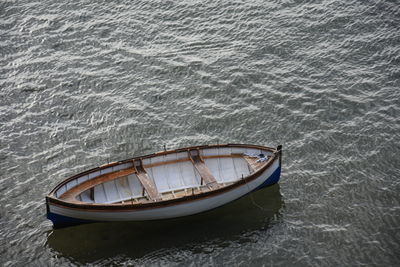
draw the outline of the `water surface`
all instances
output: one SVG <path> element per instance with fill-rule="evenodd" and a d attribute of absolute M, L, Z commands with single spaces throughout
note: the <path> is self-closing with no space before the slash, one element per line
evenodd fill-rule
<path fill-rule="evenodd" d="M 137 265 L 220 266 L 289 266 L 398 266 L 400 262 L 400 182 L 400 115 L 400 7 L 396 1 L 205 1 L 201 3 L 194 1 L 30 1 L 2 1 L 0 8 L 0 265 L 5 266 Z M 164 145 L 171 149 L 190 145 L 231 142 L 276 146 L 282 143 L 284 150 L 281 184 L 260 191 L 220 209 L 187 218 L 147 223 L 120 223 L 87 225 L 55 230 L 45 216 L 44 196 L 57 184 L 69 176 L 104 163 L 162 150 Z"/>

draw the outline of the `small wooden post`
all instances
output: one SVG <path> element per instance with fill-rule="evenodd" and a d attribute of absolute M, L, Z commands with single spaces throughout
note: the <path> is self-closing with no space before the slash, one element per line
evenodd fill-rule
<path fill-rule="evenodd" d="M 277 149 L 277 153 L 279 157 L 279 164 L 281 167 L 282 163 L 282 145 L 278 145 L 276 151 Z"/>

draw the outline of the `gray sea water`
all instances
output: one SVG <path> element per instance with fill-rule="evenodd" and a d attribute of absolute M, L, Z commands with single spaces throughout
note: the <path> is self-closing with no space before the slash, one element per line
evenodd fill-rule
<path fill-rule="evenodd" d="M 400 266 L 400 3 L 396 1 L 283 0 L 261 1 L 55 1 L 1 0 L 0 9 L 0 266 L 361 266 Z M 154 222 L 95 224 L 55 230 L 45 216 L 44 196 L 59 182 L 70 176 L 101 164 L 170 148 L 209 143 L 249 143 L 272 146 L 283 145 L 284 153 L 282 174 L 280 183 L 210 212 L 185 218 Z"/>

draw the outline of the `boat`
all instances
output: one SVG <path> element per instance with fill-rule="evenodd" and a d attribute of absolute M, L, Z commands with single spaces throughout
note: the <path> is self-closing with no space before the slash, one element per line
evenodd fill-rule
<path fill-rule="evenodd" d="M 275 148 L 257 145 L 241 144 L 216 144 L 195 146 L 163 151 L 106 164 L 75 175 L 59 183 L 46 197 L 47 218 L 52 221 L 55 228 L 87 223 L 115 221 L 140 221 L 166 219 L 191 215 L 217 208 L 261 188 L 276 184 L 279 180 L 281 171 L 282 151 L 281 145 Z"/>

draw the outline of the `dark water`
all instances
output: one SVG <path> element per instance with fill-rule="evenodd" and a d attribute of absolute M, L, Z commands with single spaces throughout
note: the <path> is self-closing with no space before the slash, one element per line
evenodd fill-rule
<path fill-rule="evenodd" d="M 400 266 L 400 3 L 395 1 L 207 1 L 200 3 L 196 1 L 5 1 L 0 4 L 0 266 L 140 265 L 221 266 Z M 258 192 L 220 209 L 192 217 L 157 222 L 97 224 L 54 230 L 45 216 L 44 196 L 58 183 L 69 176 L 104 163 L 161 150 L 164 144 L 169 148 L 220 142 L 250 143 L 284 147 L 284 166 L 280 184 Z"/>

